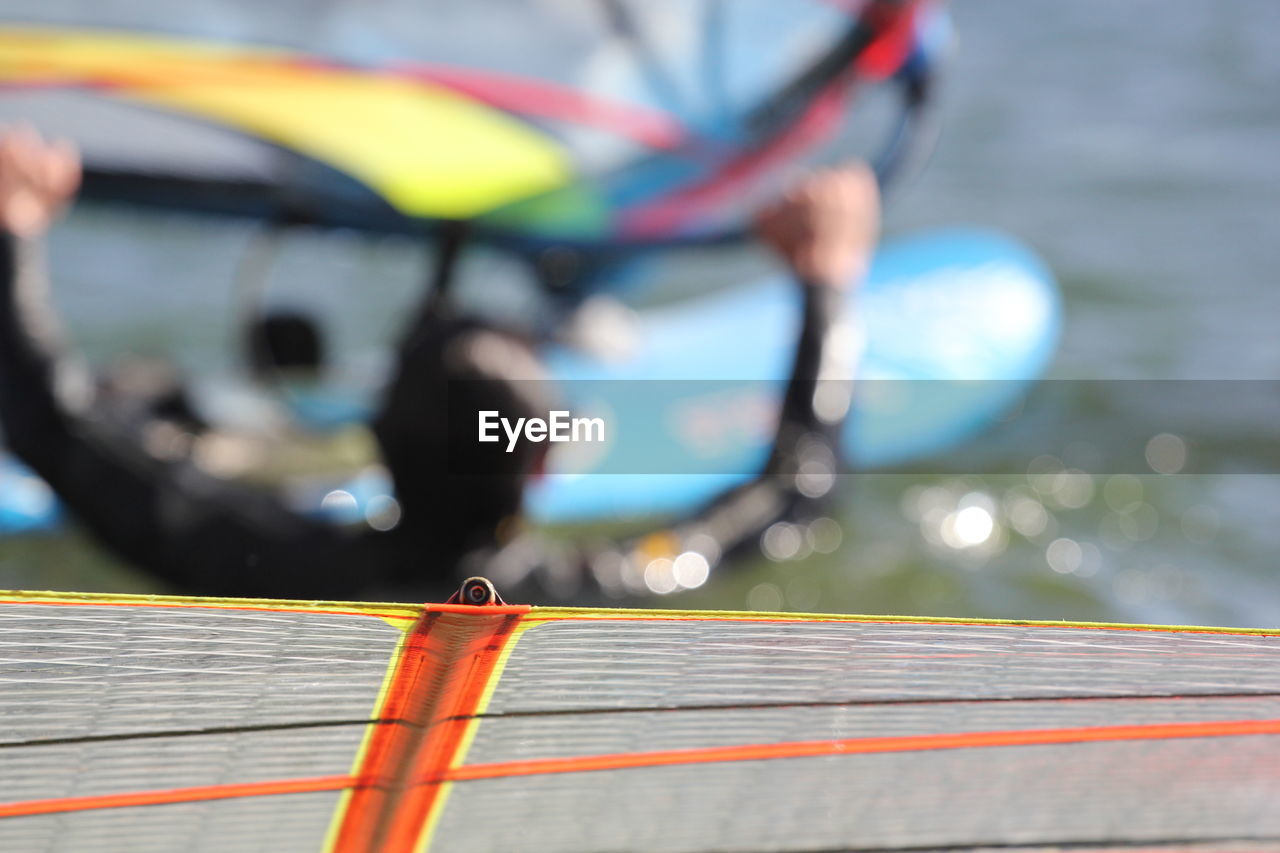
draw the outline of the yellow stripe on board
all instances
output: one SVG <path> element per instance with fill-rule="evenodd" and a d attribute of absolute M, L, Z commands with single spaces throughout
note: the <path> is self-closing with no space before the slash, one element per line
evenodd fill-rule
<path fill-rule="evenodd" d="M 388 662 L 380 688 L 370 712 L 370 723 L 365 727 L 365 731 L 350 768 L 349 774 L 353 779 L 358 777 L 366 759 L 374 735 L 383 718 L 389 691 L 394 681 L 397 666 L 402 656 L 409 632 L 406 628 L 402 633 Z M 322 850 L 327 853 L 333 850 L 336 844 L 339 832 L 346 817 L 354 792 L 350 787 L 342 791 L 338 804 L 333 813 Z M 423 608 L 418 608 L 419 614 Z"/>
<path fill-rule="evenodd" d="M 806 621 L 994 626 L 1009 627 L 1070 628 L 1273 636 L 1280 636 L 1280 628 L 1259 628 L 1078 621 L 1018 620 L 971 617 L 945 617 L 862 614 L 811 613 L 564 607 L 534 606 L 516 629 L 517 636 L 538 624 L 549 621 L 584 620 L 605 620 Z M 142 606 L 205 607 L 231 609 L 273 610 L 377 616 L 391 621 L 401 630 L 423 613 L 423 605 L 398 603 L 245 598 L 7 590 L 0 590 L 0 603 L 132 604 Z M 511 651 L 508 647 L 502 659 L 502 664 Z"/>
<path fill-rule="evenodd" d="M 170 608 L 200 608 L 364 616 L 382 619 L 400 631 L 406 632 L 421 612 L 421 606 L 391 603 L 315 601 L 185 596 L 63 592 L 59 591 L 12 591 L 0 590 L 0 604 L 25 604 L 59 606 L 124 606 Z"/>
<path fill-rule="evenodd" d="M 1260 628 L 1079 621 L 1018 620 L 972 617 L 946 617 L 862 614 L 809 613 L 565 607 L 534 606 L 516 629 L 518 636 L 537 624 L 548 621 L 599 620 L 810 621 L 955 625 L 1052 628 L 1057 627 L 1119 630 L 1280 636 L 1280 628 Z M 402 631 L 423 612 L 423 605 L 399 603 L 244 598 L 7 590 L 0 590 L 0 603 L 32 603 L 131 604 L 143 606 L 179 606 L 328 613 L 375 616 L 389 620 Z"/>
<path fill-rule="evenodd" d="M 464 219 L 563 185 L 571 175 L 566 154 L 553 140 L 505 114 L 439 86 L 370 72 L 311 63 L 303 55 L 271 50 L 235 48 L 195 41 L 29 28 L 0 28 L 0 83 L 100 88 L 108 95 L 209 119 L 315 158 L 366 183 L 405 215 Z"/>
<path fill-rule="evenodd" d="M 1249 628 L 1104 622 L 994 619 L 975 617 L 938 617 L 865 614 L 798 613 L 742 611 L 702 611 L 698 610 L 546 607 L 534 607 L 524 621 L 529 622 L 589 620 L 637 620 L 734 621 L 882 623 L 1088 629 L 1271 636 L 1280 636 L 1280 628 Z"/>

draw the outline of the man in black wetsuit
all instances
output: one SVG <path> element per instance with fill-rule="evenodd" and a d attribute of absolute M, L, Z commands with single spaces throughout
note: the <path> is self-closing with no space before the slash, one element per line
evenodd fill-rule
<path fill-rule="evenodd" d="M 541 377 L 532 350 L 517 339 L 461 319 L 437 319 L 424 312 L 400 345 L 397 370 L 372 426 L 401 507 L 401 521 L 390 530 L 355 532 L 292 513 L 268 495 L 208 476 L 187 463 L 160 460 L 94 413 L 59 335 L 40 261 L 38 240 L 77 190 L 79 158 L 68 144 L 46 144 L 32 131 L 18 130 L 0 136 L 0 422 L 9 448 L 50 484 L 83 526 L 120 556 L 181 589 L 198 594 L 303 598 L 415 596 L 442 600 L 465 574 L 502 555 L 516 528 L 524 482 L 539 464 L 542 445 L 521 443 L 514 454 L 493 454 L 488 446 L 451 446 L 444 401 L 447 382 L 451 405 L 497 410 L 515 417 L 545 413 L 546 401 L 530 398 L 538 383 L 510 381 Z M 822 433 L 822 424 L 810 424 L 814 381 L 824 362 L 824 345 L 841 289 L 866 267 L 878 229 L 878 199 L 873 176 L 862 166 L 812 174 L 759 216 L 757 231 L 795 273 L 806 295 L 806 334 L 802 336 L 773 459 L 761 480 L 714 503 L 707 512 L 716 517 L 744 515 L 735 501 L 763 484 L 775 493 L 795 462 L 789 449 L 805 430 Z"/>

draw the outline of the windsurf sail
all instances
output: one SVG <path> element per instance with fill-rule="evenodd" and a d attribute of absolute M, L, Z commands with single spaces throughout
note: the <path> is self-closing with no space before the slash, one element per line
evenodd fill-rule
<path fill-rule="evenodd" d="M 290 222 L 416 233 L 439 220 L 477 220 L 476 232 L 504 242 L 637 243 L 722 236 L 742 227 L 746 199 L 797 159 L 835 156 L 855 83 L 903 79 L 906 102 L 919 106 L 929 51 L 939 30 L 933 3 L 922 0 L 625 0 L 447 3 L 205 0 L 186 4 L 13 1 L 0 19 L 0 121 L 24 119 L 76 141 L 86 154 L 86 194 L 100 198 Z M 889 144 L 884 165 L 890 168 L 900 146 Z"/>
<path fill-rule="evenodd" d="M 7 850 L 146 851 L 440 851 L 1088 849 L 1279 850 L 1280 631 L 859 616 L 265 601 L 7 592 L 0 600 L 0 847 Z"/>

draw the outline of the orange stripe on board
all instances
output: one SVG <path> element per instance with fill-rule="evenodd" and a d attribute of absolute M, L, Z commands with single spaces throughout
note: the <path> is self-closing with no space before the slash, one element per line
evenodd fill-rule
<path fill-rule="evenodd" d="M 522 606 L 484 607 L 430 606 L 405 642 L 378 719 L 400 721 L 402 725 L 377 727 L 356 776 L 358 780 L 331 848 L 332 853 L 413 853 L 438 801 L 442 781 L 457 760 L 470 718 L 476 711 L 514 628 L 529 608 Z"/>
<path fill-rule="evenodd" d="M 231 784 L 89 796 L 59 798 L 0 804 L 0 818 L 83 811 L 87 810 L 156 805 L 261 796 L 340 790 L 354 785 L 357 781 L 348 775 L 292 779 L 252 783 Z"/>
<path fill-rule="evenodd" d="M 403 802 L 411 807 L 394 809 L 382 846 L 349 847 L 337 846 L 336 851 L 377 850 L 389 852 L 411 850 L 426 820 L 440 781 L 462 781 L 506 777 L 720 762 L 949 749 L 1280 734 L 1280 719 L 1017 731 L 987 731 L 952 734 L 834 740 L 739 746 L 470 765 L 445 771 L 441 767 L 452 760 L 464 727 L 454 725 L 459 720 L 443 720 L 443 725 L 431 726 L 416 751 L 414 766 L 400 782 L 412 784 L 393 792 L 371 788 L 370 779 L 342 775 L 1 803 L 0 818 L 262 796 L 356 789 L 358 794 L 375 792 L 399 807 Z M 467 674 L 456 679 L 458 702 L 478 701 L 510 629 L 502 627 L 477 639 L 486 647 L 473 657 Z M 372 815 L 352 808 L 343 829 L 359 824 Z M 420 672 L 425 656 L 411 667 Z M 401 727 L 380 727 L 381 732 Z M 463 643 L 474 646 L 475 639 Z"/>
<path fill-rule="evenodd" d="M 946 734 L 845 739 L 771 744 L 758 744 L 626 754 L 609 754 L 471 765 L 455 768 L 448 773 L 447 781 L 456 781 L 706 763 L 953 749 L 1118 741 L 1171 739 L 1280 734 L 1280 719 L 1013 731 L 986 731 Z"/>

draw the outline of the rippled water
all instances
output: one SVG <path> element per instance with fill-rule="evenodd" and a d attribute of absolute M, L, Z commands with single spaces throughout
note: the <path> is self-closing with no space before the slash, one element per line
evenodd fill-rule
<path fill-rule="evenodd" d="M 952 6 L 960 43 L 943 89 L 945 131 L 928 169 L 891 202 L 887 230 L 966 223 L 996 226 L 1023 238 L 1045 256 L 1063 284 L 1066 302 L 1066 333 L 1051 375 L 1064 379 L 1251 379 L 1280 377 L 1277 214 L 1280 195 L 1280 41 L 1271 0 L 1078 0 L 1074 2 L 965 0 Z M 1038 457 L 1025 474 L 992 476 L 877 474 L 850 478 L 839 514 L 844 541 L 834 553 L 801 559 L 761 559 L 715 577 L 702 589 L 656 602 L 684 606 L 1265 625 L 1280 624 L 1280 595 L 1273 575 L 1280 543 L 1280 476 L 1253 473 L 1177 474 L 1178 438 L 1153 444 L 1150 474 L 1089 474 L 1090 447 L 1071 443 Z M 54 241 L 60 303 L 85 350 L 96 359 L 129 345 L 177 353 L 204 375 L 228 370 L 233 310 L 227 285 L 252 236 L 246 229 L 88 212 L 79 213 Z M 334 326 L 340 350 L 357 353 L 387 332 L 417 283 L 412 248 L 396 242 L 365 248 L 330 241 L 291 248 L 291 279 L 276 282 L 276 299 L 306 298 L 345 322 Z M 77 539 L 7 541 L 0 545 L 0 586 L 150 589 L 150 581 L 96 557 Z M 1055 416 L 1087 415 L 1121 424 L 1149 405 L 1127 382 L 1084 396 L 1056 383 L 1032 400 Z M 1026 456 L 1027 447 L 1000 433 L 983 439 L 998 471 Z M 811 544 L 788 532 L 770 543 L 777 558 L 803 556 Z M 1191 399 L 1166 414 L 1164 431 L 1177 436 L 1184 416 L 1202 416 Z M 1204 447 L 1187 438 L 1184 453 L 1232 454 L 1233 447 Z M 1233 471 L 1261 471 L 1241 449 Z M 1276 425 L 1250 424 L 1265 441 Z"/>
<path fill-rule="evenodd" d="M 1265 24 L 1275 11 L 1267 2 L 1006 3 L 968 0 L 953 5 L 960 45 L 946 87 L 946 129 L 928 170 L 894 203 L 887 221 L 892 229 L 970 221 L 999 226 L 1029 242 L 1047 258 L 1063 284 L 1067 307 L 1064 341 L 1051 375 L 1060 378 L 1246 379 L 1280 377 L 1280 298 L 1275 231 L 1280 211 L 1280 33 Z M 1273 625 L 1280 621 L 1280 589 L 1274 576 L 1280 545 L 1280 478 L 1265 474 L 1054 476 L 1055 467 L 1087 466 L 1088 448 L 1066 445 L 1026 477 L 861 477 L 853 486 L 845 517 L 850 544 L 835 556 L 784 568 L 760 563 L 739 590 L 755 604 L 923 613 Z M 1116 382 L 1101 395 L 1053 400 L 1038 401 L 1123 424 L 1151 400 L 1130 399 L 1141 383 Z M 1207 414 L 1183 397 L 1184 411 L 1168 411 L 1169 429 Z M 1232 470 L 1265 470 L 1244 456 Z M 1190 453 L 1231 452 L 1233 447 L 1190 447 Z M 1254 421 L 1258 434 L 1273 435 L 1275 423 Z M 1017 444 L 1007 447 L 1007 459 L 1021 458 Z M 986 438 L 999 459 L 999 435 Z"/>

